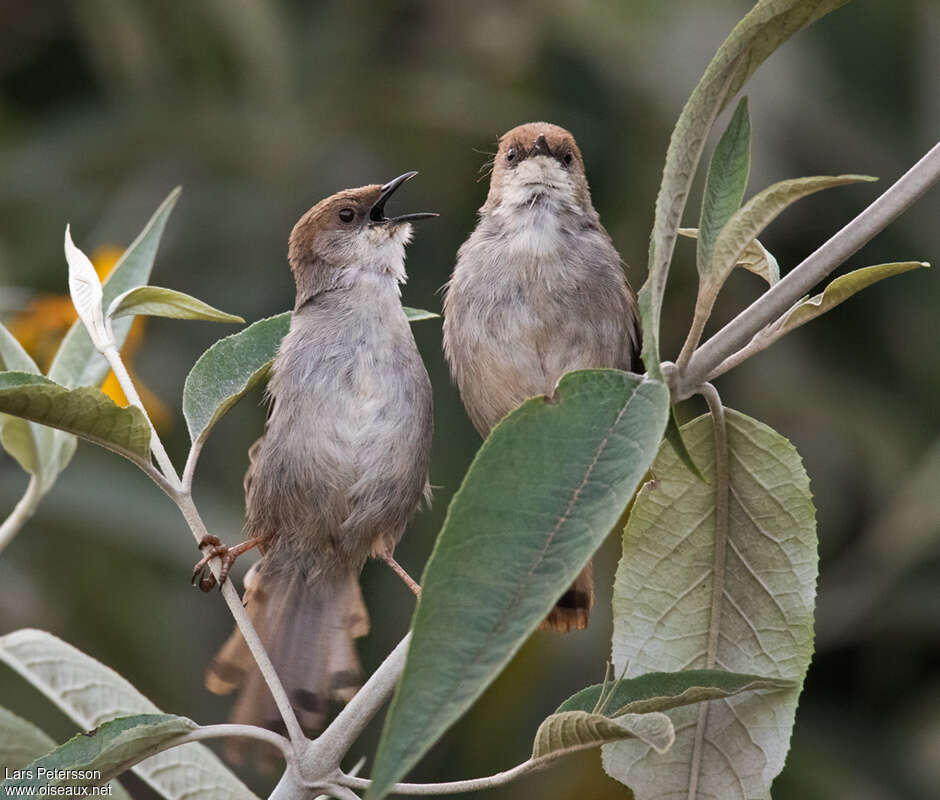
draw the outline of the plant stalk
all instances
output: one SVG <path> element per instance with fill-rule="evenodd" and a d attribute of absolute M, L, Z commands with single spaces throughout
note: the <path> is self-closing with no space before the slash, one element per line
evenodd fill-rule
<path fill-rule="evenodd" d="M 33 515 L 42 497 L 42 482 L 38 476 L 31 474 L 26 490 L 10 514 L 0 526 L 0 552 L 4 549 Z"/>

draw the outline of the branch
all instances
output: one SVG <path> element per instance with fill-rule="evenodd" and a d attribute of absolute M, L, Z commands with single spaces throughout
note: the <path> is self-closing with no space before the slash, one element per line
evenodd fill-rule
<path fill-rule="evenodd" d="M 26 490 L 10 514 L 0 526 L 0 552 L 12 540 L 23 526 L 33 515 L 42 497 L 41 479 L 32 473 Z"/>
<path fill-rule="evenodd" d="M 390 698 L 403 671 L 411 634 L 409 633 L 400 642 L 322 734 L 309 745 L 301 760 L 300 769 L 309 774 L 322 772 L 324 764 L 327 768 L 336 767 L 377 712 Z"/>
<path fill-rule="evenodd" d="M 872 204 L 718 332 L 696 351 L 686 369 L 678 377 L 673 402 L 688 398 L 730 356 L 749 343 L 755 334 L 784 313 L 797 301 L 913 204 L 940 176 L 940 144 L 939 142 Z"/>
<path fill-rule="evenodd" d="M 171 461 L 144 407 L 131 378 L 124 365 L 116 346 L 112 344 L 101 351 L 111 367 L 128 400 L 144 413 L 151 431 L 151 449 L 164 475 L 171 484 L 178 488 L 180 484 L 179 478 Z"/>
<path fill-rule="evenodd" d="M 142 411 L 151 429 L 151 448 L 163 470 L 162 476 L 150 464 L 142 465 L 143 470 L 175 501 L 198 543 L 202 542 L 208 531 L 195 505 L 189 488 L 184 488 L 142 403 L 131 378 L 122 361 L 116 347 L 108 347 L 103 351 L 129 401 Z M 306 745 L 307 741 L 281 682 L 259 637 L 245 610 L 240 597 L 229 580 L 221 585 L 221 592 L 239 629 L 257 664 L 284 721 L 290 740 L 298 751 Z M 209 567 L 218 582 L 221 563 L 220 558 L 210 560 Z"/>
<path fill-rule="evenodd" d="M 530 759 L 508 770 L 481 778 L 437 783 L 400 783 L 393 785 L 390 794 L 422 795 L 455 794 L 492 788 L 507 784 L 524 775 L 544 769 L 565 753 L 557 753 L 552 757 Z M 357 789 L 369 789 L 371 780 L 345 775 L 333 780 L 337 784 Z"/>
<path fill-rule="evenodd" d="M 257 632 L 250 620 L 240 598 L 231 581 L 227 580 L 221 587 L 221 593 L 271 693 L 284 722 L 291 741 L 298 748 L 305 745 L 307 741 L 282 684 Z M 176 503 L 198 543 L 209 533 L 189 493 L 183 493 L 176 498 Z M 219 559 L 213 559 L 209 564 L 213 574 L 218 581 L 220 563 Z"/>

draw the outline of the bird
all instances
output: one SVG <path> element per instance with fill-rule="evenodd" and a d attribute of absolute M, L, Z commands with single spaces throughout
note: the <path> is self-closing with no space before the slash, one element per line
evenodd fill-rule
<path fill-rule="evenodd" d="M 411 239 L 413 221 L 438 215 L 425 212 L 386 217 L 385 204 L 398 188 L 417 173 L 408 172 L 387 183 L 343 190 L 315 204 L 295 225 L 289 239 L 288 258 L 297 290 L 289 328 L 273 361 L 268 385 L 269 411 L 262 437 L 249 448 L 249 467 L 245 476 L 245 543 L 228 548 L 211 536 L 201 542 L 203 556 L 192 573 L 205 591 L 216 583 L 206 569 L 211 558 L 221 557 L 223 582 L 237 556 L 256 546 L 263 554 L 246 574 L 244 603 L 304 729 L 310 735 L 322 729 L 332 702 L 348 702 L 362 682 L 355 640 L 368 632 L 370 624 L 359 584 L 360 571 L 370 555 L 394 563 L 393 551 L 422 501 L 431 501 L 428 474 L 433 422 L 432 387 L 400 300 L 406 245 Z M 283 733 L 286 727 L 237 627 L 207 669 L 206 687 L 219 695 L 241 689 L 232 712 L 232 722 L 258 725 Z"/>
<path fill-rule="evenodd" d="M 626 277 L 624 264 L 592 203 L 583 157 L 571 132 L 559 126 L 542 121 L 518 125 L 499 137 L 488 193 L 475 228 L 459 249 L 455 267 L 444 289 L 443 351 L 469 418 L 484 439 L 496 423 L 528 398 L 539 395 L 552 396 L 558 380 L 568 371 L 591 368 L 611 368 L 640 372 L 640 329 L 636 297 Z M 564 632 L 587 627 L 593 600 L 593 566 L 589 563 L 542 623 L 542 628 Z"/>

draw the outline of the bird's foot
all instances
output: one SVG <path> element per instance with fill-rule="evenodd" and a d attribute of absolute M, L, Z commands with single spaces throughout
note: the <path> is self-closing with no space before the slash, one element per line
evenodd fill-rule
<path fill-rule="evenodd" d="M 194 566 L 192 574 L 192 584 L 199 587 L 204 592 L 209 592 L 218 584 L 221 590 L 238 556 L 265 542 L 266 537 L 255 537 L 230 547 L 221 543 L 220 539 L 213 535 L 205 535 L 198 545 L 203 552 L 203 556 Z M 209 562 L 215 558 L 219 558 L 221 563 L 218 581 L 209 568 Z"/>

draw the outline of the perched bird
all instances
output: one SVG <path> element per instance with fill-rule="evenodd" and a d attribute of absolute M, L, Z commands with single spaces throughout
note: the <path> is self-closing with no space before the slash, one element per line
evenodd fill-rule
<path fill-rule="evenodd" d="M 636 298 L 625 277 L 623 263 L 593 206 L 581 153 L 572 135 L 560 126 L 539 122 L 520 125 L 500 137 L 487 198 L 480 210 L 478 225 L 460 249 L 444 300 L 443 346 L 445 355 L 471 421 L 484 438 L 499 420 L 531 396 L 553 394 L 558 380 L 570 370 L 593 368 L 639 369 L 640 334 Z M 590 563 L 560 600 L 542 626 L 563 631 L 586 627 L 593 602 L 593 572 Z"/>
<path fill-rule="evenodd" d="M 354 640 L 368 633 L 369 619 L 359 587 L 359 574 L 368 556 L 389 559 L 422 498 L 429 499 L 428 469 L 432 431 L 432 394 L 430 382 L 400 302 L 400 286 L 405 280 L 404 249 L 411 236 L 411 221 L 437 215 L 424 212 L 386 218 L 385 202 L 414 172 L 385 183 L 342 191 L 317 203 L 297 222 L 290 237 L 288 258 L 296 284 L 296 300 L 289 329 L 275 358 L 268 387 L 270 408 L 263 436 L 252 446 L 246 477 L 246 543 L 226 549 L 212 536 L 202 542 L 204 557 L 193 571 L 206 591 L 215 583 L 204 569 L 213 556 L 223 559 L 223 580 L 236 556 L 256 545 L 264 554 L 246 576 L 245 604 L 303 726 L 313 732 L 323 726 L 331 700 L 347 701 L 360 685 L 360 670 Z M 256 724 L 283 732 L 283 722 L 237 628 L 207 669 L 207 688 L 220 695 L 241 688 L 232 716 L 234 722 Z"/>

